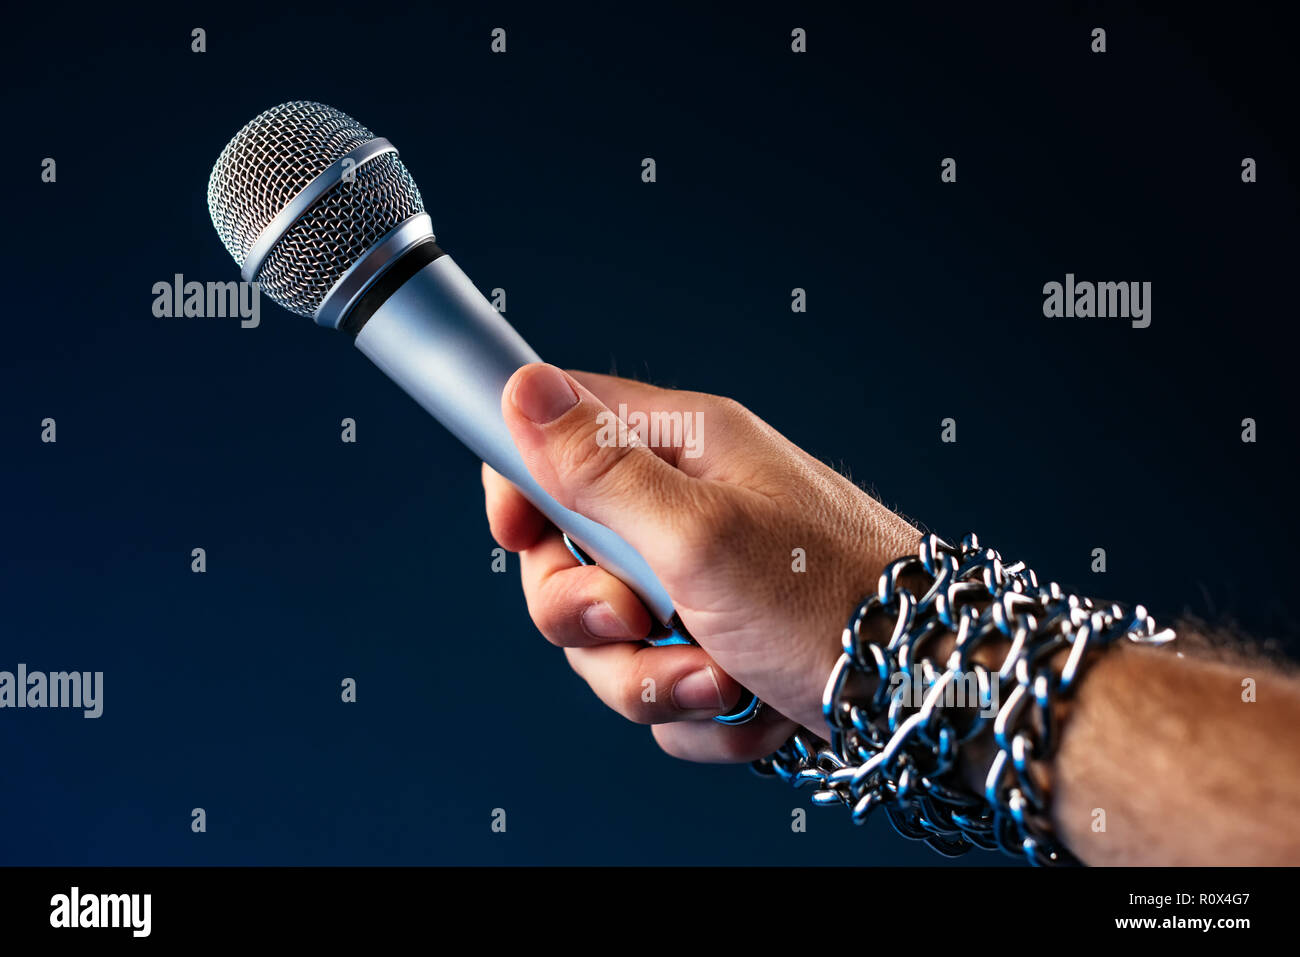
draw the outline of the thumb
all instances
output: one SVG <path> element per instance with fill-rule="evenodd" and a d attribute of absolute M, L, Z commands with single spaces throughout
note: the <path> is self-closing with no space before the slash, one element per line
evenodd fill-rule
<path fill-rule="evenodd" d="M 697 481 L 676 469 L 649 449 L 598 397 L 567 373 L 549 364 L 535 363 L 519 368 L 503 388 L 502 414 L 527 468 L 543 489 L 563 506 L 610 528 L 648 558 L 663 553 L 665 542 L 672 540 L 671 531 L 697 510 L 698 495 L 691 485 Z"/>

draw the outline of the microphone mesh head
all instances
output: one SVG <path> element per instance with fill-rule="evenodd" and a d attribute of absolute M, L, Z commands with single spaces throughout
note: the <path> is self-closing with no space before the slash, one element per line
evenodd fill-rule
<path fill-rule="evenodd" d="M 208 187 L 209 213 L 222 242 L 241 267 L 257 238 L 277 214 L 317 176 L 355 148 L 376 137 L 345 113 L 319 103 L 295 100 L 267 110 L 248 123 L 226 146 L 212 170 Z M 313 316 L 334 284 L 374 243 L 407 218 L 425 210 L 417 186 L 396 154 L 390 151 L 357 167 L 352 181 L 338 183 L 293 224 L 275 244 L 255 278 L 271 299 L 298 315 Z"/>

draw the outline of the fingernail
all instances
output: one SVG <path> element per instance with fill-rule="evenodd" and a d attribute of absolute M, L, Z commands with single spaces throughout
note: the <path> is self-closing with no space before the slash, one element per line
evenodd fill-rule
<path fill-rule="evenodd" d="M 707 710 L 720 711 L 724 706 L 720 689 L 713 667 L 709 666 L 684 677 L 677 682 L 672 693 L 674 701 L 681 710 Z"/>
<path fill-rule="evenodd" d="M 581 615 L 582 627 L 592 636 L 598 638 L 634 638 L 631 630 L 617 615 L 610 604 L 604 601 L 599 601 L 588 606 Z"/>
<path fill-rule="evenodd" d="M 545 424 L 557 418 L 578 403 L 579 398 L 566 377 L 557 367 L 544 365 L 532 371 L 516 384 L 512 398 L 513 403 L 523 415 L 536 424 Z"/>

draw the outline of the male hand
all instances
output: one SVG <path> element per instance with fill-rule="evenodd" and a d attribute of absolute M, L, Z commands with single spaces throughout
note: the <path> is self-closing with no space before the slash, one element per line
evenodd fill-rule
<path fill-rule="evenodd" d="M 504 548 L 520 553 L 522 582 L 531 618 L 545 637 L 564 648 L 570 664 L 602 701 L 630 720 L 651 724 L 658 744 L 673 756 L 696 761 L 743 763 L 779 748 L 799 724 L 825 737 L 820 696 L 840 649 L 840 632 L 857 602 L 873 588 L 886 562 L 915 549 L 920 533 L 831 468 L 812 458 L 732 399 L 664 389 L 625 379 L 534 364 L 519 369 L 503 389 L 503 415 L 530 473 L 557 502 L 611 528 L 641 553 L 667 590 L 698 647 L 641 645 L 656 623 L 635 593 L 605 570 L 576 563 L 557 531 L 508 481 L 484 465 L 483 480 L 492 534 Z M 693 442 L 646 447 L 609 412 L 622 404 L 630 412 L 681 414 Z M 727 727 L 708 719 L 737 706 L 742 684 L 767 703 L 763 718 L 746 725 Z M 796 548 L 802 550 L 806 570 L 798 570 Z M 621 441 L 609 441 L 613 422 Z"/>

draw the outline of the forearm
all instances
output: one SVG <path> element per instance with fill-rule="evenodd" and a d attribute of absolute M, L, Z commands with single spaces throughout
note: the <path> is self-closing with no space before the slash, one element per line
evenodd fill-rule
<path fill-rule="evenodd" d="M 1086 864 L 1273 865 L 1300 863 L 1300 680 L 1268 663 L 1215 661 L 1189 651 L 1180 658 L 1171 648 L 1155 649 L 1121 643 L 1094 661 L 1066 710 L 1059 747 L 1050 765 L 1054 825 L 1065 844 Z M 1253 702 L 1244 681 L 1253 678 Z"/>
<path fill-rule="evenodd" d="M 1049 796 L 1050 821 L 1058 839 L 1085 864 L 1174 865 L 1300 864 L 1300 676 L 1247 650 L 1213 647 L 1195 624 L 1183 623 L 1173 644 L 1146 646 L 1123 638 L 1090 654 L 1071 694 L 1053 695 L 1056 750 L 1031 763 L 1030 773 Z M 953 777 L 973 793 L 984 795 L 991 765 L 998 751 L 990 724 L 962 747 Z M 971 662 L 998 673 L 1012 646 L 1005 638 L 982 641 L 971 654 Z M 935 639 L 925 655 L 941 672 L 955 648 L 953 634 Z M 887 616 L 877 621 L 869 639 L 882 645 L 890 639 Z M 1059 676 L 1070 654 L 1069 647 L 1058 650 L 1048 662 L 1048 670 Z M 927 582 L 915 579 L 905 583 L 914 594 L 924 593 Z"/>

